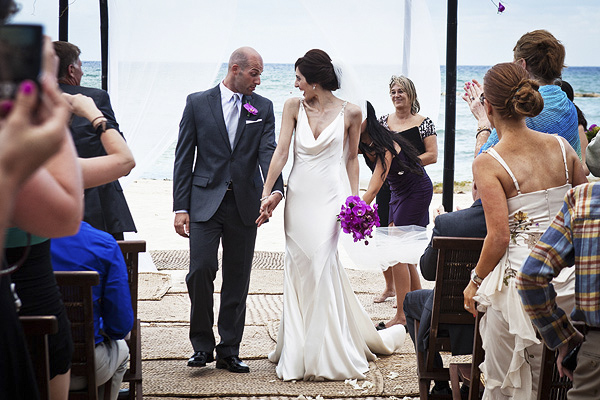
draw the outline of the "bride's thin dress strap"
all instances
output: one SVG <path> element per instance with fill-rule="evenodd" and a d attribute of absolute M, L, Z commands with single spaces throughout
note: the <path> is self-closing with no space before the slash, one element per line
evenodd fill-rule
<path fill-rule="evenodd" d="M 348 102 L 346 100 L 342 105 L 342 107 L 340 113 L 341 114 L 343 115 L 344 113 L 345 108 Z"/>
<path fill-rule="evenodd" d="M 520 195 L 521 193 L 520 188 L 515 176 L 514 175 L 511 170 L 503 159 L 497 152 L 494 148 L 491 148 L 485 151 L 485 152 L 492 156 L 494 158 L 503 166 L 510 176 L 513 181 L 514 184 L 518 194 Z"/>
<path fill-rule="evenodd" d="M 553 135 L 558 141 L 560 145 L 562 153 L 564 165 L 565 166 L 566 182 L 568 185 L 569 181 L 568 165 L 567 162 L 566 153 L 563 141 L 560 136 L 556 135 Z"/>

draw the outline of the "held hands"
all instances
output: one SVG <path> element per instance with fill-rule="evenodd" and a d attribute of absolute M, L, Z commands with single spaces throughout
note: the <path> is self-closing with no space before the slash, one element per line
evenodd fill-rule
<path fill-rule="evenodd" d="M 260 210 L 260 214 L 256 221 L 258 228 L 264 223 L 266 223 L 271 216 L 273 211 L 282 199 L 282 195 L 279 193 L 272 193 L 271 195 L 267 196 L 261 202 Z"/>

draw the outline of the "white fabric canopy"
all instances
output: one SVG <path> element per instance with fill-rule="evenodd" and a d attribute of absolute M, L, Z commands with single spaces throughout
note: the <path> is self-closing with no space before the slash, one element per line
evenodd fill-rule
<path fill-rule="evenodd" d="M 406 74 L 415 82 L 422 108 L 420 113 L 436 120 L 439 113 L 440 85 L 439 63 L 429 14 L 425 0 L 359 2 L 355 0 L 302 0 L 296 2 L 264 1 L 257 3 L 231 1 L 227 2 L 180 0 L 168 3 L 157 0 L 109 1 L 109 90 L 117 118 L 134 154 L 137 165 L 129 176 L 121 179 L 123 185 L 143 175 L 177 138 L 178 127 L 187 94 L 209 88 L 216 83 L 218 71 L 233 49 L 248 44 L 262 53 L 265 63 L 281 62 L 292 63 L 311 48 L 321 48 L 352 66 L 359 77 L 372 73 L 373 65 L 377 65 L 377 83 L 361 89 L 380 114 L 393 111 L 387 94 L 389 79 L 392 74 Z M 273 95 L 275 112 L 279 114 L 288 95 Z M 403 68 L 403 54 L 408 47 L 411 56 Z M 265 79 L 257 91 L 268 90 L 269 82 Z M 408 31 L 403 28 L 406 18 L 413 20 Z M 299 96 L 290 81 L 290 95 Z M 279 118 L 276 123 L 279 130 Z"/>

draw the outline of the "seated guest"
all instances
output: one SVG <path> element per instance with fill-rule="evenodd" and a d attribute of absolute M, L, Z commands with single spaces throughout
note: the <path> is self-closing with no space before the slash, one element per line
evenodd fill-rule
<path fill-rule="evenodd" d="M 133 313 L 126 265 L 121 251 L 114 237 L 87 224 L 82 222 L 79 232 L 73 236 L 51 240 L 51 254 L 54 271 L 97 271 L 100 276 L 100 284 L 93 288 L 94 314 L 96 381 L 99 388 L 99 399 L 104 397 L 104 383 L 111 379 L 111 399 L 116 400 L 129 358 L 129 349 L 124 339 L 133 328 Z M 70 390 L 79 390 L 86 387 L 85 377 L 72 376 Z"/>
<path fill-rule="evenodd" d="M 77 114 L 73 119 L 70 126 L 72 136 L 79 156 L 86 159 L 106 155 L 108 150 L 100 138 L 106 135 L 117 135 L 122 136 L 111 105 L 108 93 L 104 90 L 80 86 L 83 74 L 79 48 L 73 44 L 62 41 L 55 41 L 54 47 L 59 60 L 58 80 L 61 88 L 64 92 L 72 95 L 81 94 L 92 98 L 101 113 L 95 118 L 90 120 L 84 116 Z M 119 176 L 110 181 L 99 186 L 93 185 L 86 185 L 85 196 L 84 220 L 94 227 L 110 233 L 118 240 L 123 238 L 123 232 L 135 232 L 136 228 L 121 187 L 117 179 Z"/>
<path fill-rule="evenodd" d="M 421 273 L 426 280 L 435 281 L 437 264 L 438 250 L 432 247 L 433 237 L 470 237 L 483 238 L 486 234 L 485 216 L 479 198 L 468 208 L 449 213 L 445 213 L 435 217 L 432 239 L 420 260 Z M 423 289 L 407 293 L 403 305 L 408 331 L 418 351 L 423 352 L 427 351 L 428 339 L 429 335 L 434 293 L 432 289 Z M 453 325 L 448 327 L 451 343 L 452 355 L 458 355 L 472 354 L 473 346 L 473 325 Z M 451 394 L 450 388 L 447 381 L 435 381 L 435 386 L 431 389 L 431 394 Z M 443 367 L 441 356 L 437 353 L 434 360 L 434 367 Z M 415 337 L 415 321 L 420 321 L 417 337 Z"/>
<path fill-rule="evenodd" d="M 536 398 L 541 358 L 541 344 L 523 307 L 515 285 L 515 276 L 522 262 L 529 254 L 530 249 L 545 230 L 560 207 L 565 193 L 572 187 L 587 181 L 577 154 L 564 138 L 532 130 L 526 125 L 525 117 L 534 117 L 540 113 L 545 103 L 538 91 L 539 86 L 522 66 L 515 63 L 496 64 L 485 74 L 482 99 L 488 120 L 498 133 L 499 143 L 474 159 L 473 174 L 485 213 L 487 232 L 479 260 L 464 293 L 465 309 L 476 315 L 478 309 L 485 312 L 481 320 L 480 329 L 485 356 L 481 369 L 486 379 L 484 398 L 504 399 L 513 398 Z"/>
<path fill-rule="evenodd" d="M 600 251 L 597 232 L 600 228 L 600 183 L 596 182 L 579 186 L 567 192 L 562 208 L 523 264 L 517 276 L 517 286 L 526 311 L 543 338 L 546 345 L 553 350 L 558 349 L 557 366 L 561 377 L 565 374 L 573 381 L 573 387 L 568 393 L 569 399 L 587 399 L 596 398 L 600 392 L 600 363 L 597 362 L 600 357 L 600 300 L 598 296 L 600 289 Z M 571 315 L 573 320 L 581 321 L 586 324 L 585 339 L 572 325 L 566 313 L 556 302 L 556 294 L 550 281 L 562 270 L 575 264 L 576 283 L 576 307 Z M 581 343 L 576 368 L 572 371 L 562 366 L 562 361 L 569 351 Z"/>

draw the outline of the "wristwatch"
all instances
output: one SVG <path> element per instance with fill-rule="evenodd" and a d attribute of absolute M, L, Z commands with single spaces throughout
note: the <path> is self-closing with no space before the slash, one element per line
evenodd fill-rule
<path fill-rule="evenodd" d="M 470 278 L 473 283 L 478 287 L 480 286 L 483 280 L 483 279 L 476 274 L 475 268 L 473 268 L 473 270 L 471 272 Z"/>

